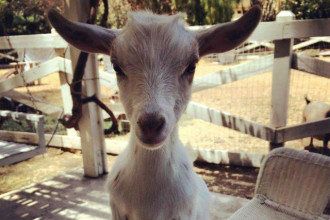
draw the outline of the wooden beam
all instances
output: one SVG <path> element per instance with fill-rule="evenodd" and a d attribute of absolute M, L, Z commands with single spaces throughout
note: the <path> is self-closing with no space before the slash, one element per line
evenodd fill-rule
<path fill-rule="evenodd" d="M 292 49 L 293 43 L 293 39 L 283 39 L 274 41 L 275 48 L 274 53 L 274 60 L 272 78 L 272 83 L 271 106 L 271 125 L 273 128 L 277 128 L 286 126 L 287 120 L 288 103 L 290 86 L 291 60 Z M 289 11 L 281 11 L 276 17 L 276 23 L 282 23 L 287 22 L 294 19 L 294 14 Z M 270 150 L 275 148 L 284 146 L 284 143 L 273 143 L 271 140 L 270 145 Z"/>
<path fill-rule="evenodd" d="M 261 41 L 268 40 L 268 41 L 292 38 L 314 37 L 319 36 L 329 36 L 330 32 L 329 28 L 324 28 L 330 26 L 330 19 L 314 19 L 312 20 L 286 21 L 287 22 L 261 22 L 256 29 L 248 39 L 249 40 Z M 0 37 L 0 49 L 30 48 L 65 48 L 68 46 L 67 42 L 62 39 L 56 32 L 52 34 L 40 34 L 30 35 L 12 36 L 8 36 Z M 209 25 L 204 26 L 197 26 L 189 27 L 188 29 L 197 31 L 213 27 Z"/>
<path fill-rule="evenodd" d="M 44 117 L 43 117 L 39 119 L 40 120 L 35 122 L 35 126 L 38 138 L 38 143 L 40 152 L 45 153 L 46 151 L 46 146 L 44 130 Z"/>
<path fill-rule="evenodd" d="M 73 71 L 72 70 L 72 64 L 71 60 L 65 58 L 59 57 L 57 57 L 58 61 L 58 63 L 59 67 L 58 67 L 60 72 L 66 73 L 72 75 Z"/>
<path fill-rule="evenodd" d="M 193 150 L 196 158 L 195 160 L 209 163 L 230 165 L 248 167 L 260 167 L 262 163 L 262 162 L 266 155 L 265 154 L 257 153 L 240 152 L 236 152 L 221 150 L 206 149 L 200 148 L 194 148 Z M 244 147 L 243 144 L 242 147 Z"/>
<path fill-rule="evenodd" d="M 2 93 L 13 89 L 17 87 L 24 86 L 24 82 L 26 83 L 30 83 L 36 80 L 46 76 L 48 75 L 59 71 L 59 63 L 62 58 L 56 57 L 39 65 L 15 76 L 0 82 L 0 93 Z"/>
<path fill-rule="evenodd" d="M 311 122 L 303 123 L 298 125 L 290 126 L 282 128 L 277 129 L 277 135 L 276 142 L 281 143 L 279 142 L 284 142 L 292 140 L 294 140 L 307 137 L 314 137 L 319 135 L 323 135 L 330 132 L 330 118 L 320 120 Z"/>
<path fill-rule="evenodd" d="M 240 53 L 244 53 L 245 52 L 256 48 L 262 46 L 267 48 L 271 50 L 275 49 L 274 48 L 274 44 L 267 42 L 262 42 L 254 41 L 249 42 L 252 44 L 243 47 L 237 48 L 235 51 L 236 54 Z"/>
<path fill-rule="evenodd" d="M 259 41 L 266 40 L 270 41 L 273 40 L 278 40 L 294 38 L 316 37 L 319 36 L 330 36 L 330 29 L 325 27 L 330 27 L 330 19 L 314 19 L 312 20 L 300 20 L 273 22 L 261 22 L 256 29 L 248 39 L 249 40 L 255 40 Z"/>
<path fill-rule="evenodd" d="M 269 55 L 265 56 L 262 56 L 259 58 L 249 62 L 233 66 L 226 69 L 199 77 L 194 78 L 193 86 L 192 90 L 195 92 L 215 87 L 221 85 L 229 83 L 251 77 L 260 74 L 271 71 L 273 62 L 273 55 Z"/>
<path fill-rule="evenodd" d="M 275 41 L 275 48 L 273 69 L 272 80 L 272 92 L 271 101 L 272 105 L 271 112 L 271 122 L 272 126 L 276 128 L 285 126 L 287 121 L 288 99 L 290 85 L 290 79 L 291 57 L 291 51 L 293 41 L 289 39 L 284 39 L 286 40 Z"/>
<path fill-rule="evenodd" d="M 311 45 L 316 43 L 320 42 L 320 39 L 310 39 L 304 42 L 302 42 L 293 46 L 293 50 L 298 50 Z"/>
<path fill-rule="evenodd" d="M 191 116 L 217 125 L 226 127 L 240 132 L 246 134 L 265 140 L 269 141 L 273 141 L 275 137 L 275 129 L 263 124 L 246 119 L 221 111 L 202 105 L 192 102 L 190 102 L 186 110 L 186 114 Z"/>
<path fill-rule="evenodd" d="M 254 167 L 259 167 L 262 161 L 265 156 L 264 154 L 255 153 L 235 152 L 219 150 L 215 150 L 195 148 L 191 148 L 190 144 L 185 146 L 193 151 L 189 153 L 191 153 L 194 160 L 217 164 L 224 164 L 241 166 Z M 23 132 L 4 131 L 0 130 L 0 134 L 1 140 L 22 143 L 37 144 L 37 137 L 35 133 Z M 67 136 L 61 135 L 54 135 L 52 140 L 49 145 L 53 147 L 66 148 L 81 150 L 80 137 Z M 105 140 L 106 144 L 106 152 L 112 154 L 118 155 L 125 149 L 129 142 L 123 141 L 118 141 L 106 138 Z M 51 134 L 46 134 L 45 137 L 47 143 L 51 137 Z"/>
<path fill-rule="evenodd" d="M 330 78 L 330 62 L 325 61 L 308 56 L 307 55 L 294 53 L 292 57 L 292 62 L 291 67 L 294 69 L 300 70 L 306 72 L 319 76 L 323 77 Z"/>
<path fill-rule="evenodd" d="M 40 111 L 48 115 L 57 114 L 62 111 L 62 108 L 56 106 L 42 101 L 42 100 L 36 98 L 22 93 L 18 92 L 14 90 L 10 90 L 12 91 L 5 92 L 1 94 L 1 96 L 5 96 L 10 98 L 18 102 L 26 105 L 30 107 L 35 108 Z"/>
<path fill-rule="evenodd" d="M 103 131 L 103 121 L 102 112 L 95 103 L 89 103 L 82 106 L 82 116 L 79 122 L 79 127 L 81 138 L 81 143 L 83 155 L 84 172 L 86 176 L 93 177 L 98 177 L 106 173 L 107 173 L 107 167 L 104 136 Z M 100 86 L 98 78 L 98 65 L 95 54 L 89 54 L 85 69 L 85 71 L 83 79 L 85 79 L 82 90 L 83 96 L 90 96 L 95 95 L 100 98 Z M 66 18 L 73 21 L 86 22 L 90 12 L 90 6 L 88 1 L 64 0 L 64 10 Z M 70 46 L 70 55 L 72 63 L 72 71 L 75 67 L 80 53 L 80 51 Z"/>
<path fill-rule="evenodd" d="M 299 20 L 284 22 L 283 27 L 284 27 L 282 32 L 283 38 L 283 39 L 298 38 L 314 37 L 325 36 L 330 36 L 330 29 L 325 27 L 330 27 L 330 20 L 328 17 L 327 19 L 323 19 L 303 20 Z"/>
<path fill-rule="evenodd" d="M 0 60 L 5 58 L 9 59 L 13 61 L 16 61 L 18 59 L 15 57 L 10 55 L 13 54 L 17 51 L 14 50 L 12 51 L 10 51 L 10 52 L 6 54 L 4 53 L 0 53 Z"/>
<path fill-rule="evenodd" d="M 33 144 L 38 144 L 38 138 L 37 134 L 28 132 L 20 132 L 8 131 L 0 130 L 0 136 L 1 140 L 20 143 Z M 79 137 L 70 136 L 62 135 L 54 135 L 50 143 L 49 142 L 49 146 L 63 148 L 68 148 L 81 150 L 81 138 Z M 126 147 L 128 143 L 125 141 L 118 141 L 110 139 L 105 139 L 106 147 L 106 152 L 112 154 L 120 154 Z M 52 136 L 51 134 L 45 134 L 45 141 L 47 144 Z"/>
<path fill-rule="evenodd" d="M 255 30 L 247 40 L 250 41 L 269 41 L 286 39 L 295 38 L 316 37 L 321 36 L 330 36 L 330 29 L 325 27 L 330 27 L 330 19 L 328 18 L 326 19 L 301 20 L 273 22 L 263 22 L 259 23 L 259 24 Z M 196 26 L 188 27 L 188 29 L 194 31 L 198 31 L 212 27 L 211 24 L 207 26 Z"/>
<path fill-rule="evenodd" d="M 3 117 L 10 117 L 16 120 L 28 120 L 36 122 L 43 121 L 44 116 L 42 115 L 30 114 L 19 112 L 6 111 L 0 110 L 0 116 Z"/>
<path fill-rule="evenodd" d="M 6 36 L 0 37 L 0 49 L 10 49 L 29 48 L 36 48 L 34 49 L 41 48 L 66 48 L 69 44 L 61 38 L 57 33 L 53 33 L 55 34 L 38 34 L 30 35 L 10 36 Z"/>
<path fill-rule="evenodd" d="M 29 159 L 40 154 L 44 153 L 45 152 L 41 149 L 37 147 L 33 146 L 27 146 L 24 148 L 25 147 L 20 147 L 23 149 L 17 149 L 18 152 L 11 152 L 11 155 L 8 155 L 8 157 L 0 158 L 0 166 L 4 166 L 19 162 L 25 160 Z"/>

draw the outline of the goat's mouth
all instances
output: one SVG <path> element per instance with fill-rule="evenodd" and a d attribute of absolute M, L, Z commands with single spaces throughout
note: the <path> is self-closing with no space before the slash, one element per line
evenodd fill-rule
<path fill-rule="evenodd" d="M 166 139 L 166 136 L 161 135 L 154 137 L 150 137 L 138 136 L 137 134 L 137 137 L 139 140 L 141 144 L 144 148 L 152 150 L 161 148 L 163 145 Z"/>

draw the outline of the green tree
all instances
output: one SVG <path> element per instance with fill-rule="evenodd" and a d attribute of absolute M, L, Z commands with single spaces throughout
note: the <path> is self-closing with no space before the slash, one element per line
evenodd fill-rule
<path fill-rule="evenodd" d="M 29 34 L 50 33 L 50 26 L 47 20 L 46 12 L 49 7 L 63 7 L 63 2 L 59 0 L 55 1 L 47 0 L 21 0 L 17 1 L 13 0 L 0 0 L 0 24 L 2 31 L 2 35 L 18 35 Z"/>
<path fill-rule="evenodd" d="M 187 13 L 187 22 L 192 25 L 197 25 L 214 24 L 226 22 L 230 21 L 232 17 L 234 12 L 232 7 L 240 0 L 190 0 L 185 4 L 186 8 L 180 7 L 182 8 L 176 7 L 179 11 L 183 11 Z"/>
<path fill-rule="evenodd" d="M 187 16 L 187 22 L 192 25 L 196 25 L 213 24 L 230 21 L 232 17 L 233 13 L 233 5 L 241 0 L 170 0 L 144 0 L 146 1 L 138 0 L 128 0 L 133 10 L 148 9 L 154 12 L 159 14 L 164 13 L 171 14 L 179 12 L 184 12 Z"/>
<path fill-rule="evenodd" d="M 283 9 L 292 11 L 296 16 L 297 19 L 312 19 L 325 18 L 329 18 L 330 16 L 330 1 L 328 0 L 286 0 L 282 6 Z"/>

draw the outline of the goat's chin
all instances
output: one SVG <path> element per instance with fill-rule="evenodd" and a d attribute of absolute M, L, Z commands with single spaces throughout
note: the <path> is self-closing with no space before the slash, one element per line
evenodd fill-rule
<path fill-rule="evenodd" d="M 164 142 L 157 145 L 153 145 L 143 144 L 144 143 L 141 144 L 142 148 L 146 149 L 147 150 L 152 151 L 157 150 L 162 148 L 164 144 L 164 143 Z"/>
<path fill-rule="evenodd" d="M 160 138 L 150 141 L 144 141 L 143 138 L 139 138 L 136 134 L 137 143 L 138 142 L 141 147 L 147 150 L 157 150 L 163 147 L 166 140 L 166 138 Z"/>
<path fill-rule="evenodd" d="M 144 149 L 151 150 L 156 150 L 162 148 L 162 146 L 163 146 L 166 139 L 161 139 L 163 140 L 159 140 L 150 142 L 145 142 L 141 140 L 139 140 L 141 144 L 141 145 Z"/>

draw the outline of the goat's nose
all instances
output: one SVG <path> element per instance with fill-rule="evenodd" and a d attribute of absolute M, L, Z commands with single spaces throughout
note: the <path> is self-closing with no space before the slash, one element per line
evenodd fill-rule
<path fill-rule="evenodd" d="M 154 112 L 155 113 L 146 113 L 140 116 L 139 120 L 137 122 L 141 130 L 144 137 L 143 139 L 147 142 L 153 143 L 152 142 L 157 139 L 157 137 L 161 132 L 163 129 L 165 125 L 165 120 L 164 116 L 163 116 L 158 113 Z"/>

